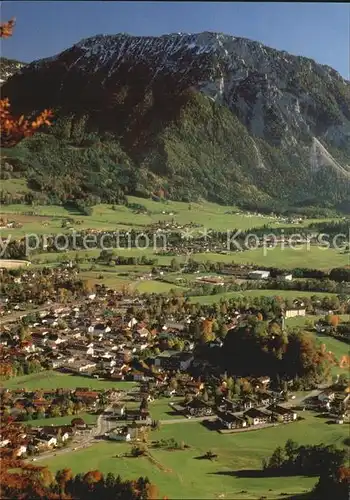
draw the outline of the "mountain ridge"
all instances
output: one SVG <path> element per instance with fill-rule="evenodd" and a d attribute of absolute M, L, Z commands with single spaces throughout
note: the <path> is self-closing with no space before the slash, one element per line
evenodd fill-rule
<path fill-rule="evenodd" d="M 81 136 L 93 133 L 100 139 L 105 134 L 111 134 L 136 171 L 166 187 L 172 197 L 185 199 L 195 196 L 213 197 L 213 189 L 208 186 L 208 174 L 217 191 L 220 185 L 224 198 L 220 201 L 227 203 L 237 197 L 243 200 L 253 191 L 257 199 L 302 202 L 309 198 L 333 205 L 350 199 L 350 83 L 328 65 L 321 65 L 310 59 L 275 50 L 249 39 L 210 32 L 195 34 L 171 34 L 158 37 L 138 37 L 122 34 L 97 36 L 84 39 L 58 55 L 31 63 L 16 74 L 3 86 L 3 92 L 9 96 L 16 110 L 29 112 L 46 107 L 54 108 L 58 117 L 71 120 L 70 133 L 76 136 L 77 123 L 83 121 Z M 189 186 L 189 191 L 181 188 L 181 182 Z M 149 192 L 149 181 L 145 181 L 145 191 Z"/>

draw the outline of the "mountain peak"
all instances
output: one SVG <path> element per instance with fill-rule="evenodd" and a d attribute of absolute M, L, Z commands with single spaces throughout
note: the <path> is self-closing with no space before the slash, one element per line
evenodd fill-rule
<path fill-rule="evenodd" d="M 206 149 L 209 156 L 216 150 L 216 156 L 209 161 L 221 174 L 209 175 L 210 182 L 215 184 L 217 175 L 222 189 L 232 182 L 235 187 L 231 194 L 240 192 L 242 183 L 252 186 L 265 196 L 274 197 L 275 178 L 288 182 L 275 196 L 303 198 L 302 194 L 313 185 L 317 192 L 317 182 L 335 183 L 339 200 L 349 191 L 350 123 L 350 83 L 341 78 L 337 72 L 310 59 L 273 49 L 255 41 L 215 32 L 173 33 L 160 36 L 138 36 L 122 33 L 115 35 L 97 35 L 83 40 L 56 56 L 35 62 L 24 68 L 4 86 L 4 91 L 19 112 L 48 108 L 55 108 L 58 114 L 88 117 L 87 126 L 94 130 L 112 133 L 121 138 L 122 147 L 137 165 L 146 165 L 152 175 L 179 178 L 189 165 L 195 164 L 194 170 L 207 172 L 206 162 L 201 155 Z M 208 182 L 197 173 L 188 183 L 198 192 L 205 193 L 197 184 L 197 178 L 207 186 Z M 176 147 L 166 138 L 175 134 L 177 146 L 182 140 L 187 146 Z M 192 144 L 184 127 L 187 119 L 191 124 Z M 200 144 L 199 149 L 193 149 L 193 144 Z"/>

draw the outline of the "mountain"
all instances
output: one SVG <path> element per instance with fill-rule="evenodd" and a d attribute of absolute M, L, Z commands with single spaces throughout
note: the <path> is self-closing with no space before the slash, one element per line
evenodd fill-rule
<path fill-rule="evenodd" d="M 2 84 L 9 79 L 12 75 L 23 67 L 26 66 L 24 65 L 26 64 L 16 60 L 10 59 L 4 57 L 0 57 L 0 84 Z"/>
<path fill-rule="evenodd" d="M 49 135 L 39 134 L 21 144 L 18 154 L 22 159 L 19 163 L 34 187 L 70 197 L 84 197 L 84 193 L 91 193 L 109 201 L 113 199 L 113 192 L 130 192 L 146 195 L 159 188 L 165 189 L 171 198 L 187 200 L 201 197 L 222 203 L 282 205 L 312 205 L 335 206 L 350 200 L 350 84 L 333 69 L 307 58 L 296 56 L 267 47 L 258 42 L 217 33 L 204 32 L 197 34 L 171 34 L 158 37 L 138 37 L 125 34 L 92 37 L 84 40 L 56 56 L 34 62 L 22 68 L 2 87 L 3 95 L 10 97 L 14 111 L 29 113 L 45 108 L 54 108 L 57 121 Z"/>

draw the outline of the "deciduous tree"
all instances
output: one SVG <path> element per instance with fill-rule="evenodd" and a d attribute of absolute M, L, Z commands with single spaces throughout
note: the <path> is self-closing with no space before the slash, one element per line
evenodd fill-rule
<path fill-rule="evenodd" d="M 52 118 L 53 114 L 51 110 L 45 110 L 37 116 L 33 118 L 26 118 L 22 115 L 18 117 L 13 116 L 10 109 L 11 105 L 8 98 L 0 99 L 0 120 L 1 142 L 2 147 L 10 148 L 16 145 L 24 138 L 33 134 L 40 128 L 45 125 L 51 125 L 50 118 Z M 10 19 L 12 20 L 0 24 L 0 38 L 8 38 L 12 36 L 15 23 L 15 19 Z"/>

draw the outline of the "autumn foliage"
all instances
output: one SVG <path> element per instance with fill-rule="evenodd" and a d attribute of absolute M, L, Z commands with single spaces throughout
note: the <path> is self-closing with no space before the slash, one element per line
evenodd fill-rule
<path fill-rule="evenodd" d="M 0 28 L 0 38 L 7 38 L 11 37 L 13 33 L 13 29 L 15 24 L 15 20 L 14 18 L 9 21 L 4 23 L 1 23 Z"/>
<path fill-rule="evenodd" d="M 50 119 L 53 115 L 52 110 L 45 110 L 33 119 L 27 119 L 23 116 L 16 117 L 11 114 L 10 108 L 11 106 L 9 100 L 6 98 L 0 100 L 0 120 L 1 142 L 1 146 L 9 148 L 14 146 L 19 143 L 22 139 L 35 133 L 38 129 L 44 125 L 48 126 L 51 124 Z M 13 33 L 13 29 L 16 21 L 12 18 L 9 22 L 1 23 L 0 32 L 0 38 L 9 38 Z"/>

